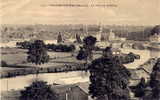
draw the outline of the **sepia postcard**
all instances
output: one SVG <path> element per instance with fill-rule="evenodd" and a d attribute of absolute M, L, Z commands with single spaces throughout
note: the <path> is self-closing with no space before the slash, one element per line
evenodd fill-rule
<path fill-rule="evenodd" d="M 160 0 L 0 0 L 0 71 L 0 99 L 3 100 L 160 100 Z"/>

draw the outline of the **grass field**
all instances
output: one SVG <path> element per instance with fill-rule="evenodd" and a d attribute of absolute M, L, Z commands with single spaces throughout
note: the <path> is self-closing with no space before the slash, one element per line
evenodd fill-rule
<path fill-rule="evenodd" d="M 8 65 L 8 67 L 11 67 L 18 66 L 18 68 L 21 67 L 22 67 L 22 68 L 26 66 L 34 67 L 37 65 L 30 63 L 28 63 L 27 60 L 27 53 L 26 55 L 27 50 L 15 48 L 9 48 L 5 49 L 5 48 L 0 50 L 2 50 L 2 56 L 1 60 L 6 62 Z M 50 57 L 50 61 L 46 64 L 38 66 L 41 67 L 50 67 L 54 66 L 63 65 L 65 62 L 65 64 L 76 63 L 80 63 L 84 61 L 80 61 L 76 60 L 76 52 L 73 57 L 72 54 L 72 53 L 55 52 L 48 52 L 48 53 Z"/>
<path fill-rule="evenodd" d="M 76 51 L 73 55 L 73 53 L 55 52 L 49 51 L 48 53 L 50 57 L 50 58 L 49 62 L 41 65 L 37 65 L 30 63 L 27 62 L 27 50 L 23 49 L 13 48 L 2 48 L 1 51 L 2 51 L 1 53 L 2 55 L 1 60 L 7 64 L 6 66 L 1 67 L 1 76 L 5 77 L 6 75 L 8 78 L 8 74 L 11 73 L 13 74 L 11 76 L 19 75 L 23 75 L 35 73 L 35 68 L 39 68 L 36 70 L 43 72 L 41 73 L 50 72 L 55 72 L 55 68 L 56 69 L 58 68 L 57 72 L 65 71 L 65 67 L 68 70 L 76 70 L 77 63 L 78 64 L 83 64 L 84 62 L 85 61 L 80 61 L 76 59 L 77 52 L 76 54 Z M 40 69 L 43 68 L 42 70 Z M 27 74 L 22 74 L 25 73 Z M 47 69 L 48 68 L 50 69 Z M 48 71 L 49 70 L 51 71 Z M 10 78 L 10 75 L 9 76 Z"/>

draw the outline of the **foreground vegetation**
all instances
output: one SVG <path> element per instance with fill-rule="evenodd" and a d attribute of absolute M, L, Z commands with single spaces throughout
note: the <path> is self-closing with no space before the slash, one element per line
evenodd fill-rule
<path fill-rule="evenodd" d="M 33 82 L 30 86 L 25 88 L 26 89 L 21 91 L 21 95 L 19 99 L 20 100 L 58 100 L 56 95 L 54 91 L 51 89 L 51 85 L 47 85 L 47 82 L 40 81 L 37 81 Z"/>
<path fill-rule="evenodd" d="M 93 61 L 91 65 L 89 66 L 89 70 L 91 74 L 90 75 L 90 82 L 91 82 L 89 86 L 89 93 L 91 94 L 92 98 L 96 98 L 96 100 L 129 100 L 129 91 L 128 87 L 129 81 L 131 74 L 128 69 L 126 69 L 118 58 L 113 56 L 112 52 L 110 47 L 106 47 L 105 51 L 104 49 L 103 57 L 97 59 Z"/>

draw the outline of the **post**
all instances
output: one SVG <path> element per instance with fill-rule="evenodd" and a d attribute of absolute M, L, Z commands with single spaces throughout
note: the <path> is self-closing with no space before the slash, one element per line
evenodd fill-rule
<path fill-rule="evenodd" d="M 66 95 L 66 100 L 68 100 L 68 93 L 66 91 L 65 97 Z"/>
<path fill-rule="evenodd" d="M 7 80 L 7 93 L 8 91 L 8 78 Z"/>

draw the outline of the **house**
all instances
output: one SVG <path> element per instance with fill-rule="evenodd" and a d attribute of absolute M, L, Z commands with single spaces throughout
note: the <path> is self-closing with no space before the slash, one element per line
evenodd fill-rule
<path fill-rule="evenodd" d="M 84 91 L 88 94 L 88 100 L 93 100 L 93 98 L 91 98 L 90 94 L 89 96 L 89 82 L 85 82 L 81 83 L 77 83 L 78 86 Z"/>
<path fill-rule="evenodd" d="M 136 69 L 135 68 L 136 71 L 134 72 L 138 75 L 139 79 L 143 77 L 144 78 L 148 80 L 150 77 L 150 75 L 152 71 L 154 65 L 156 64 L 157 60 L 156 58 L 152 58 L 150 59 L 145 63 Z"/>
<path fill-rule="evenodd" d="M 150 51 L 150 55 L 152 58 L 159 57 L 160 57 L 160 33 L 158 32 L 159 33 L 155 33 L 149 37 L 150 43 L 149 47 L 148 48 Z M 160 28 L 157 29 L 160 30 Z"/>
<path fill-rule="evenodd" d="M 145 63 L 144 64 L 139 66 L 138 68 L 134 69 L 129 69 L 129 70 L 131 74 L 131 78 L 129 86 L 133 86 L 137 85 L 140 81 L 142 77 L 146 79 L 144 80 L 148 80 L 146 81 L 150 80 L 150 75 L 152 71 L 154 65 L 156 64 L 157 60 L 158 59 L 154 59 L 152 58 L 150 59 Z"/>
<path fill-rule="evenodd" d="M 88 100 L 88 93 L 85 93 L 87 92 L 83 90 L 85 89 L 83 89 L 76 84 L 72 84 L 74 85 L 58 85 L 52 86 L 52 87 L 58 96 L 58 100 Z"/>
<path fill-rule="evenodd" d="M 117 48 L 111 48 L 112 54 L 115 55 L 120 55 L 121 54 L 121 50 Z"/>
<path fill-rule="evenodd" d="M 154 58 L 160 57 L 160 41 L 159 43 L 157 42 L 151 42 L 149 46 L 148 47 L 149 51 L 150 49 L 150 55 L 153 59 Z"/>
<path fill-rule="evenodd" d="M 153 34 L 155 35 L 150 36 L 149 40 L 152 42 L 160 42 L 160 35 L 158 34 Z"/>

